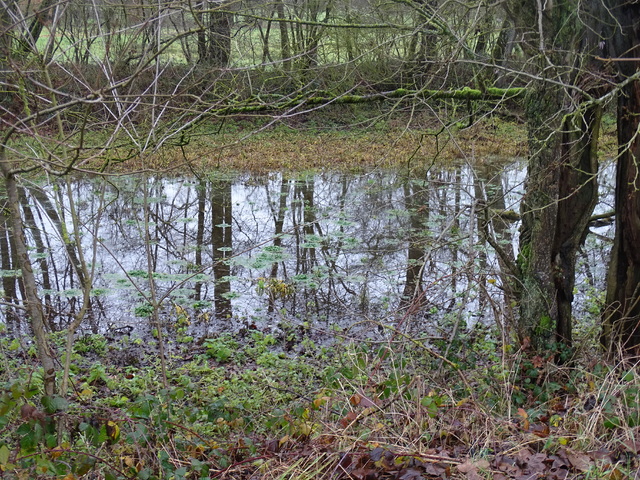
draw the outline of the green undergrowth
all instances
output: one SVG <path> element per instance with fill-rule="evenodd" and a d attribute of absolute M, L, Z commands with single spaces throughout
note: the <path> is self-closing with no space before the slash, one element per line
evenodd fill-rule
<path fill-rule="evenodd" d="M 635 436 L 640 426 L 640 379 L 633 368 L 615 368 L 602 362 L 561 368 L 544 358 L 509 351 L 494 339 L 495 332 L 470 332 L 459 346 L 429 345 L 422 339 L 405 340 L 401 332 L 392 332 L 384 341 L 368 342 L 337 339 L 331 346 L 319 346 L 308 340 L 303 351 L 292 355 L 277 337 L 256 330 L 234 334 L 223 334 L 184 345 L 169 342 L 167 385 L 162 382 L 155 342 L 123 336 L 119 341 L 96 334 L 77 339 L 72 360 L 72 388 L 67 396 L 43 396 L 41 373 L 28 338 L 14 339 L 5 334 L 0 337 L 0 478 L 191 479 L 220 478 L 433 478 L 427 472 L 446 478 L 515 478 L 538 461 L 545 469 L 559 462 L 571 478 L 622 478 L 634 469 L 637 452 Z M 513 477 L 506 475 L 503 463 L 511 460 Z M 62 336 L 52 338 L 60 350 Z"/>
<path fill-rule="evenodd" d="M 168 143 L 155 154 L 133 155 L 131 149 L 116 149 L 93 163 L 93 167 L 115 173 L 143 170 L 208 172 L 212 169 L 228 169 L 257 172 L 280 170 L 300 171 L 326 168 L 329 164 L 333 170 L 360 171 L 375 168 L 404 168 L 414 172 L 429 168 L 435 163 L 442 165 L 464 162 L 483 162 L 493 158 L 511 159 L 523 156 L 526 150 L 526 130 L 523 123 L 497 115 L 483 117 L 471 126 L 443 121 L 450 113 L 435 113 L 431 108 L 424 111 L 391 113 L 377 111 L 369 107 L 363 111 L 350 108 L 340 108 L 333 111 L 304 115 L 277 122 L 270 117 L 239 116 L 205 122 L 191 129 L 181 139 L 178 145 Z M 110 160 L 105 168 L 105 158 Z M 96 138 L 97 145 L 103 141 Z"/>

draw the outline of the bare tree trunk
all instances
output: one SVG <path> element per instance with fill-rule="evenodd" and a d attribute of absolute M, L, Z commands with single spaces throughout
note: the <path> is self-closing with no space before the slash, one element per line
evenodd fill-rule
<path fill-rule="evenodd" d="M 55 380 L 56 370 L 56 362 L 54 354 L 49 346 L 42 303 L 38 295 L 36 281 L 26 242 L 25 231 L 21 216 L 19 191 L 15 174 L 10 170 L 4 150 L 0 154 L 0 169 L 4 178 L 8 197 L 7 206 L 10 212 L 11 222 L 16 252 L 23 279 L 25 294 L 25 306 L 33 332 L 39 358 L 44 371 L 43 378 L 45 394 L 50 396 L 56 394 L 56 384 Z"/>
<path fill-rule="evenodd" d="M 11 32 L 11 27 L 12 23 L 9 10 L 10 9 L 9 5 L 13 6 L 13 2 L 7 2 L 8 4 L 7 8 L 0 8 L 0 84 L 4 87 L 0 89 L 0 104 L 6 104 L 11 100 L 11 95 L 4 85 L 7 83 L 8 77 L 9 65 L 12 53 L 12 42 L 13 38 Z"/>
<path fill-rule="evenodd" d="M 619 151 L 616 178 L 615 205 L 615 235 L 607 281 L 606 307 L 603 316 L 602 344 L 613 354 L 638 355 L 640 351 L 640 188 L 639 180 L 640 170 L 637 162 L 640 155 L 640 140 L 637 135 L 640 124 L 640 81 L 634 80 L 626 85 L 618 95 L 617 127 Z M 625 57 L 633 60 L 617 62 L 620 80 L 624 80 L 637 72 L 640 62 L 640 4 L 613 0 L 610 7 L 615 20 L 616 29 L 610 41 L 613 51 L 611 57 Z"/>
<path fill-rule="evenodd" d="M 54 8 L 56 4 L 56 0 L 44 0 L 40 5 L 38 9 L 34 14 L 30 25 L 28 29 L 24 34 L 22 41 L 22 49 L 24 53 L 32 53 L 35 51 L 35 47 L 50 16 L 50 10 Z"/>
<path fill-rule="evenodd" d="M 572 306 L 576 255 L 585 238 L 589 220 L 597 200 L 597 142 L 601 113 L 599 107 L 590 107 L 583 114 L 566 112 L 564 119 L 560 121 L 562 91 L 558 87 L 540 85 L 528 95 L 528 112 L 531 150 L 533 154 L 528 169 L 526 197 L 522 205 L 522 227 L 518 260 L 521 272 L 519 336 L 522 342 L 529 343 L 539 352 L 559 345 L 572 346 Z"/>
<path fill-rule="evenodd" d="M 223 68 L 228 66 L 231 54 L 231 19 L 229 13 L 217 10 L 223 6 L 221 1 L 217 9 L 211 10 L 209 21 L 209 61 L 213 66 Z"/>
<path fill-rule="evenodd" d="M 199 2 L 197 8 L 200 11 L 196 15 L 199 27 L 197 38 L 199 62 L 222 68 L 228 66 L 231 53 L 231 18 L 229 13 L 221 10 L 224 5 L 222 1 L 218 2 Z"/>
<path fill-rule="evenodd" d="M 290 70 L 291 66 L 291 51 L 289 37 L 289 32 L 287 23 L 281 20 L 279 23 L 280 32 L 280 36 L 281 56 L 285 70 Z M 277 0 L 276 7 L 279 19 L 283 20 L 286 18 L 283 0 Z"/>

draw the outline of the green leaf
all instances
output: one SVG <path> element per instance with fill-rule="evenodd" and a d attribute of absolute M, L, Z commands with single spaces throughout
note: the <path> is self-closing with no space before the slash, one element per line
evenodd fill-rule
<path fill-rule="evenodd" d="M 612 429 L 620 427 L 622 423 L 619 417 L 611 417 L 604 420 L 603 424 L 605 428 Z"/>
<path fill-rule="evenodd" d="M 10 451 L 7 446 L 3 444 L 0 448 L 0 465 L 5 466 L 3 465 L 7 465 L 10 455 Z"/>
<path fill-rule="evenodd" d="M 80 461 L 76 463 L 75 468 L 75 472 L 78 476 L 82 476 L 88 473 L 93 468 L 96 463 L 96 459 L 92 457 L 87 456 L 83 456 Z"/>
<path fill-rule="evenodd" d="M 153 472 L 152 471 L 150 468 L 145 468 L 138 472 L 138 478 L 141 480 L 148 480 L 150 479 Z"/>
<path fill-rule="evenodd" d="M 41 401 L 46 413 L 51 414 L 64 411 L 68 408 L 68 401 L 64 398 L 60 396 L 55 395 L 51 396 L 43 396 Z"/>

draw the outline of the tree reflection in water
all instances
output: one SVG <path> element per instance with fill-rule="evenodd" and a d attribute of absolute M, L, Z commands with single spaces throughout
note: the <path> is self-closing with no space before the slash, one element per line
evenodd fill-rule
<path fill-rule="evenodd" d="M 175 320 L 175 303 L 191 313 L 193 331 L 235 330 L 250 325 L 264 327 L 307 322 L 315 328 L 369 336 L 380 335 L 368 320 L 395 325 L 418 332 L 440 332 L 443 325 L 455 323 L 461 329 L 477 321 L 510 323 L 512 315 L 508 300 L 512 286 L 502 258 L 497 258 L 485 240 L 487 231 L 513 257 L 513 239 L 519 223 L 498 214 L 510 210 L 518 211 L 518 192 L 522 179 L 518 166 L 489 168 L 485 165 L 475 170 L 467 166 L 431 172 L 424 178 L 411 178 L 399 173 L 377 171 L 363 174 L 324 173 L 300 175 L 274 173 L 262 177 L 219 175 L 207 179 L 146 177 L 121 177 L 108 179 L 105 209 L 97 243 L 92 320 L 95 331 L 128 326 L 143 331 L 149 326 L 141 315 L 139 290 L 144 291 L 149 253 L 159 299 L 163 298 L 163 317 L 169 327 Z M 37 274 L 52 329 L 65 328 L 80 300 L 73 245 L 62 242 L 61 232 L 69 228 L 69 215 L 65 213 L 64 190 L 52 185 L 23 189 L 23 211 L 39 270 Z M 15 262 L 8 226 L 3 218 L 0 228 L 4 321 L 12 328 L 19 329 L 20 278 L 13 273 Z M 82 225 L 90 232 L 100 202 L 93 193 L 104 179 L 76 179 L 73 190 Z M 153 249 L 144 248 L 143 188 L 148 188 L 147 200 L 153 228 Z M 478 211 L 493 212 L 488 224 L 475 216 Z M 93 247 L 89 233 L 80 240 L 86 252 Z"/>

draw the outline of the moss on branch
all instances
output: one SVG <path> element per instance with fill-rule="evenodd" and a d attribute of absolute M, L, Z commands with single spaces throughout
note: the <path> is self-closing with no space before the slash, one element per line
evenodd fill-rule
<path fill-rule="evenodd" d="M 232 105 L 211 112 L 215 115 L 221 116 L 233 114 L 243 114 L 266 111 L 280 110 L 284 111 L 298 107 L 334 104 L 351 104 L 368 103 L 405 98 L 409 99 L 416 98 L 428 100 L 450 99 L 482 101 L 499 101 L 524 97 L 525 88 L 511 88 L 507 89 L 495 88 L 489 88 L 482 90 L 465 87 L 460 89 L 450 90 L 411 90 L 402 88 L 390 91 L 371 94 L 359 95 L 352 94 L 333 96 L 301 96 L 284 101 L 267 102 L 253 100 L 244 104 Z"/>

